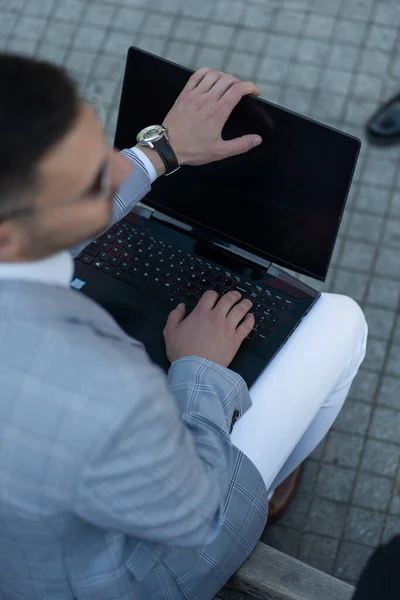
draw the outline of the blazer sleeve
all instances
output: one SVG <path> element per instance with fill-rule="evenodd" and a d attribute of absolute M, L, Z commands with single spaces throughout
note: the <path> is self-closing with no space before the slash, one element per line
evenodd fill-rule
<path fill-rule="evenodd" d="M 171 368 L 168 381 L 164 373 L 150 361 L 143 349 L 136 347 L 113 356 L 113 345 L 100 343 L 96 341 L 96 421 L 101 423 L 102 433 L 95 435 L 88 458 L 82 457 L 82 469 L 74 496 L 74 512 L 83 519 L 104 529 L 119 531 L 143 540 L 184 547 L 197 547 L 210 543 L 217 535 L 220 529 L 224 505 L 233 473 L 234 450 L 229 437 L 230 415 L 234 409 L 243 410 L 251 403 L 245 383 L 239 375 L 200 358 L 190 357 L 179 360 Z"/>
<path fill-rule="evenodd" d="M 127 215 L 135 206 L 135 205 L 147 195 L 151 189 L 151 182 L 149 174 L 140 158 L 130 149 L 124 149 L 121 153 L 133 163 L 133 170 L 131 175 L 123 184 L 114 197 L 114 203 L 113 214 L 108 229 Z M 72 256 L 75 258 L 89 243 L 98 237 L 98 235 L 83 242 L 71 249 Z"/>

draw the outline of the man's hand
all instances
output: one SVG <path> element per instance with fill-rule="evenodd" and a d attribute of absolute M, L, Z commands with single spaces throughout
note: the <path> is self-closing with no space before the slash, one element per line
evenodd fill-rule
<path fill-rule="evenodd" d="M 246 152 L 262 142 L 262 138 L 255 133 L 232 140 L 224 141 L 221 136 L 222 130 L 232 111 L 244 95 L 253 94 L 259 96 L 261 93 L 254 82 L 242 82 L 234 76 L 215 71 L 209 68 L 202 68 L 193 74 L 164 121 L 169 131 L 170 141 L 180 165 L 202 165 Z"/>
<path fill-rule="evenodd" d="M 251 300 L 241 300 L 241 294 L 236 291 L 230 291 L 220 299 L 217 293 L 213 291 L 207 291 L 191 314 L 185 318 L 186 312 L 185 306 L 181 304 L 170 313 L 164 332 L 167 356 L 171 363 L 184 356 L 198 356 L 215 362 L 227 367 L 233 359 L 243 341 L 253 328 L 255 323 L 253 315 L 248 313 L 252 306 Z"/>

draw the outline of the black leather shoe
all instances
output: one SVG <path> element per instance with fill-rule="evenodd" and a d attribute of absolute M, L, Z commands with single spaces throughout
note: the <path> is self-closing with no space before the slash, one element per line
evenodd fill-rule
<path fill-rule="evenodd" d="M 393 98 L 386 104 L 378 109 L 376 113 L 372 116 L 367 125 L 367 130 L 369 141 L 375 144 L 382 145 L 389 145 L 400 142 L 400 94 Z"/>

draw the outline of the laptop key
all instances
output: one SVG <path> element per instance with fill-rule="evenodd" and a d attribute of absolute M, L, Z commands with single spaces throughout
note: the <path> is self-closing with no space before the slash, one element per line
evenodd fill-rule
<path fill-rule="evenodd" d="M 94 268 L 98 269 L 102 269 L 102 267 L 103 267 L 105 263 L 103 261 L 97 260 L 93 262 L 93 264 Z"/>
<path fill-rule="evenodd" d="M 94 246 L 90 245 L 85 248 L 85 253 L 90 255 L 94 257 L 96 257 L 99 255 L 100 251 L 101 250 L 97 247 L 92 247 Z"/>
<path fill-rule="evenodd" d="M 109 266 L 111 265 L 106 264 L 104 267 L 103 271 L 107 274 L 112 274 L 114 271 L 114 267 Z"/>
<path fill-rule="evenodd" d="M 94 258 L 88 255 L 83 255 L 82 260 L 83 263 L 87 264 L 91 264 Z"/>

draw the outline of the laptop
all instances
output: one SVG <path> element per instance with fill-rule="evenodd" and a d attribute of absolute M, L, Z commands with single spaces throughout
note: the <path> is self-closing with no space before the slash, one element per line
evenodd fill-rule
<path fill-rule="evenodd" d="M 162 332 L 169 312 L 183 301 L 190 313 L 206 290 L 212 289 L 221 295 L 234 288 L 252 300 L 256 326 L 242 345 L 231 366 L 251 386 L 320 298 L 320 293 L 285 271 L 291 271 L 325 281 L 360 148 L 358 139 L 264 100 L 251 96 L 243 99 L 234 110 L 223 131 L 223 138 L 228 139 L 249 133 L 259 133 L 263 138 L 263 144 L 246 154 L 201 167 L 183 167 L 177 172 L 154 183 L 151 191 L 127 217 L 86 248 L 76 260 L 76 274 L 83 292 L 108 310 L 127 333 L 143 342 L 152 360 L 166 370 L 168 366 Z M 136 48 L 132 47 L 128 53 L 114 146 L 120 149 L 136 145 L 136 133 L 150 124 L 161 124 L 193 71 Z"/>

